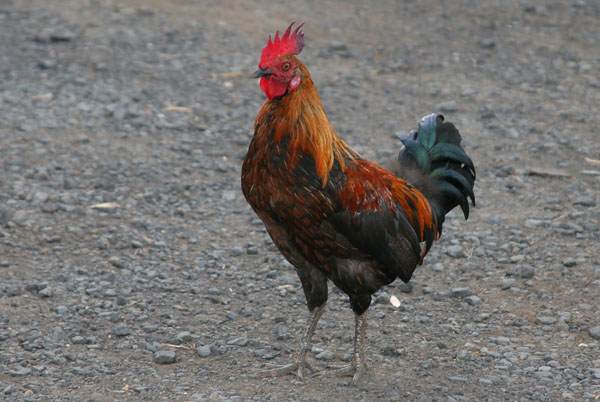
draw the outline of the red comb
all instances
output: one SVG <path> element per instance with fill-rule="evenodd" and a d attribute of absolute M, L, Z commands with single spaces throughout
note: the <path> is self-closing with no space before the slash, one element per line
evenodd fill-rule
<path fill-rule="evenodd" d="M 263 48 L 259 65 L 259 67 L 269 63 L 273 60 L 283 55 L 289 54 L 296 55 L 302 51 L 304 44 L 304 33 L 300 30 L 304 23 L 301 23 L 292 33 L 291 29 L 295 22 L 294 20 L 288 27 L 280 39 L 279 35 L 279 31 L 276 31 L 275 37 L 272 41 L 270 34 L 267 45 Z"/>

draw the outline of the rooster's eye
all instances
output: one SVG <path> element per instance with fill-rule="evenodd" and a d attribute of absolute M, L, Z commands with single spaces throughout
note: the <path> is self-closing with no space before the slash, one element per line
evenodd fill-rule
<path fill-rule="evenodd" d="M 284 71 L 288 71 L 289 70 L 291 66 L 290 62 L 285 62 L 281 65 L 281 69 Z"/>

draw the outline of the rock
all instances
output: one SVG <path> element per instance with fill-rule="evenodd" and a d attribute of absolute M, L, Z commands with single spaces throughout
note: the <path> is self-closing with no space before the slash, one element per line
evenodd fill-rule
<path fill-rule="evenodd" d="M 68 312 L 68 307 L 62 305 L 58 305 L 60 306 L 57 306 L 55 311 L 56 311 L 57 314 L 64 314 Z"/>
<path fill-rule="evenodd" d="M 237 246 L 231 249 L 231 253 L 230 251 L 232 257 L 238 257 L 243 255 L 243 250 L 241 247 Z"/>
<path fill-rule="evenodd" d="M 197 346 L 196 352 L 200 357 L 205 358 L 210 356 L 211 354 L 211 350 L 210 345 L 202 345 L 198 347 Z"/>
<path fill-rule="evenodd" d="M 514 127 L 510 127 L 505 130 L 504 131 L 505 136 L 508 138 L 514 139 L 518 139 L 520 137 L 520 133 Z"/>
<path fill-rule="evenodd" d="M 523 265 L 520 267 L 520 271 L 519 274 L 521 278 L 528 279 L 532 278 L 534 275 L 534 268 L 528 265 Z"/>
<path fill-rule="evenodd" d="M 109 258 L 108 262 L 114 266 L 115 267 L 119 268 L 123 268 L 124 266 L 124 264 L 122 260 L 117 256 L 113 256 Z"/>
<path fill-rule="evenodd" d="M 53 287 L 48 286 L 38 292 L 38 294 L 39 296 L 48 298 L 53 296 L 54 294 L 52 288 Z"/>
<path fill-rule="evenodd" d="M 78 335 L 71 338 L 71 342 L 74 344 L 86 344 L 87 342 L 87 340 L 83 337 Z"/>
<path fill-rule="evenodd" d="M 243 346 L 241 347 L 247 346 L 248 342 L 248 339 L 244 337 L 240 337 L 227 342 L 228 345 L 230 345 Z"/>
<path fill-rule="evenodd" d="M 222 355 L 226 353 L 227 352 L 227 348 L 225 344 L 222 340 L 218 340 L 210 345 L 212 354 L 217 355 Z"/>
<path fill-rule="evenodd" d="M 151 333 L 157 331 L 159 327 L 157 324 L 149 323 L 142 325 L 142 330 L 147 333 Z"/>
<path fill-rule="evenodd" d="M 334 354 L 331 352 L 327 351 L 323 351 L 319 353 L 314 357 L 318 360 L 333 360 L 334 358 Z"/>
<path fill-rule="evenodd" d="M 413 282 L 410 282 L 406 283 L 402 282 L 398 284 L 398 289 L 403 293 L 412 293 L 414 287 Z"/>
<path fill-rule="evenodd" d="M 459 298 L 469 296 L 470 292 L 469 288 L 465 287 L 461 287 L 457 288 L 452 288 L 448 295 L 449 295 L 449 297 Z"/>
<path fill-rule="evenodd" d="M 477 296 L 476 295 L 473 295 L 466 297 L 465 300 L 467 303 L 474 306 L 479 304 L 481 303 L 481 299 Z"/>
<path fill-rule="evenodd" d="M 502 281 L 501 288 L 502 290 L 506 290 L 511 288 L 513 287 L 517 287 L 517 281 L 514 279 L 510 278 L 508 279 L 503 279 Z"/>
<path fill-rule="evenodd" d="M 480 38 L 477 42 L 480 47 L 484 49 L 494 49 L 496 46 L 496 44 L 494 40 L 490 38 Z"/>
<path fill-rule="evenodd" d="M 280 341 L 283 340 L 287 340 L 291 338 L 291 336 L 289 328 L 283 323 L 280 323 L 276 324 L 273 330 L 275 334 L 275 339 Z"/>
<path fill-rule="evenodd" d="M 444 270 L 444 265 L 441 263 L 435 263 L 432 267 L 432 269 L 436 272 L 443 272 Z"/>
<path fill-rule="evenodd" d="M 403 350 L 397 348 L 392 346 L 385 346 L 382 351 L 382 354 L 385 356 L 395 357 L 400 356 L 403 354 Z"/>
<path fill-rule="evenodd" d="M 332 41 L 329 46 L 329 49 L 332 51 L 340 51 L 344 52 L 348 51 L 348 48 L 346 44 L 342 42 L 338 41 Z"/>
<path fill-rule="evenodd" d="M 162 351 L 157 351 L 154 355 L 153 362 L 157 364 L 171 364 L 176 362 L 176 352 L 171 350 L 160 350 Z"/>
<path fill-rule="evenodd" d="M 456 101 L 452 100 L 448 101 L 446 101 L 438 104 L 437 106 L 437 110 L 442 113 L 449 112 L 454 112 L 458 110 L 458 107 Z"/>
<path fill-rule="evenodd" d="M 596 203 L 593 197 L 591 196 L 580 196 L 575 200 L 573 204 L 576 205 L 581 205 L 587 207 L 592 207 L 596 205 Z"/>
<path fill-rule="evenodd" d="M 30 292 L 39 292 L 39 291 L 44 289 L 47 288 L 48 284 L 48 282 L 33 282 L 35 283 L 30 283 L 25 286 L 25 289 Z"/>
<path fill-rule="evenodd" d="M 222 196 L 221 197 L 223 201 L 230 202 L 235 201 L 235 200 L 237 196 L 236 192 L 231 190 L 226 190 L 222 192 Z"/>
<path fill-rule="evenodd" d="M 194 339 L 189 331 L 182 331 L 177 334 L 175 338 L 181 343 L 188 342 L 192 341 Z"/>
<path fill-rule="evenodd" d="M 550 325 L 554 324 L 558 321 L 557 319 L 553 317 L 543 316 L 538 316 L 536 320 L 536 323 L 539 323 L 545 325 Z"/>
<path fill-rule="evenodd" d="M 464 258 L 466 255 L 461 245 L 452 245 L 446 248 L 446 253 L 450 256 L 454 258 Z"/>
<path fill-rule="evenodd" d="M 17 391 L 17 388 L 11 384 L 10 384 L 4 388 L 2 392 L 3 394 L 8 395 L 9 395 Z"/>
<path fill-rule="evenodd" d="M 567 258 L 563 261 L 563 265 L 568 268 L 573 267 L 577 265 L 577 261 L 573 258 L 569 258 L 571 257 Z"/>
<path fill-rule="evenodd" d="M 122 323 L 113 329 L 116 336 L 121 337 L 127 336 L 131 334 L 131 330 L 130 326 L 124 323 Z"/>
<path fill-rule="evenodd" d="M 596 326 L 594 327 L 590 327 L 588 330 L 589 335 L 594 339 L 599 340 L 600 340 L 600 326 Z"/>
<path fill-rule="evenodd" d="M 456 357 L 457 359 L 461 360 L 465 360 L 468 356 L 468 351 L 466 350 L 461 350 L 457 352 Z"/>
<path fill-rule="evenodd" d="M 466 383 L 468 382 L 467 378 L 458 376 L 451 376 L 447 378 L 447 379 L 452 382 L 462 383 Z"/>
<path fill-rule="evenodd" d="M 256 349 L 252 352 L 255 357 L 263 357 L 267 354 L 267 350 L 265 349 Z"/>
<path fill-rule="evenodd" d="M 14 377 L 21 377 L 29 375 L 32 371 L 31 368 L 28 368 L 17 365 L 15 369 L 7 371 L 9 372 L 7 373 Z"/>
<path fill-rule="evenodd" d="M 512 264 L 516 264 L 522 262 L 525 258 L 525 256 L 523 255 L 514 255 L 509 258 L 509 262 Z"/>

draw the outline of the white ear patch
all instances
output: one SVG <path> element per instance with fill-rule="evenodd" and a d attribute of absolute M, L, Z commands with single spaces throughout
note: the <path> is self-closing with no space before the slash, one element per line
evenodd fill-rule
<path fill-rule="evenodd" d="M 294 76 L 290 82 L 289 85 L 289 90 L 291 91 L 295 89 L 300 85 L 301 81 L 301 77 L 299 76 Z"/>

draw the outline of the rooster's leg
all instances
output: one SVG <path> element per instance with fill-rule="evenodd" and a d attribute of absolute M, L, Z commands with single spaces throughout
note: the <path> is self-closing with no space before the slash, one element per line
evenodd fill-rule
<path fill-rule="evenodd" d="M 269 377 L 281 375 L 293 372 L 297 374 L 300 379 L 303 379 L 305 368 L 308 368 L 311 372 L 315 371 L 306 360 L 306 353 L 310 350 L 312 338 L 318 322 L 324 311 L 325 303 L 324 304 L 315 308 L 312 314 L 312 319 L 306 331 L 301 340 L 297 357 L 294 363 L 276 368 L 259 372 L 258 375 L 262 377 Z"/>
<path fill-rule="evenodd" d="M 330 377 L 342 375 L 353 375 L 352 383 L 356 384 L 366 371 L 366 359 L 364 351 L 366 335 L 367 319 L 366 312 L 361 315 L 355 314 L 355 326 L 354 349 L 354 354 L 352 363 L 349 365 L 338 367 L 331 370 L 322 371 L 315 374 L 315 376 L 319 376 Z"/>

